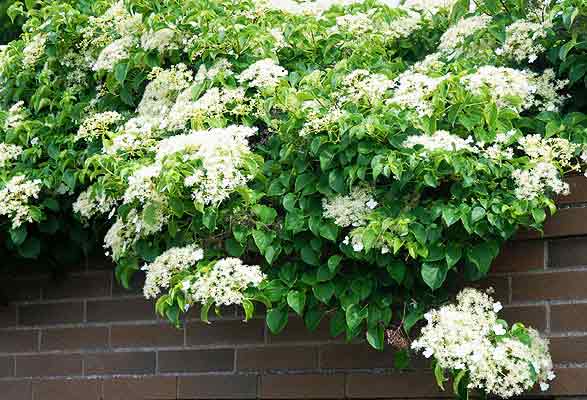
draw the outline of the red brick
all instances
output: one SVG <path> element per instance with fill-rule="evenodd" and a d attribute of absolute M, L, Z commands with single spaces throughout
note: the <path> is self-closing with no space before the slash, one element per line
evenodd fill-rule
<path fill-rule="evenodd" d="M 475 282 L 469 282 L 465 285 L 468 286 L 475 287 L 483 290 L 491 288 L 493 291 L 492 297 L 496 300 L 504 304 L 510 303 L 509 286 L 509 278 L 505 276 L 490 276 L 482 279 L 482 280 Z"/>
<path fill-rule="evenodd" d="M 32 385 L 30 381 L 0 381 L 0 391 L 2 399 L 11 400 L 30 400 L 32 397 Z"/>
<path fill-rule="evenodd" d="M 190 323 L 186 326 L 186 336 L 188 345 L 232 344 L 230 345 L 241 344 L 259 344 L 264 342 L 265 321 L 260 319 L 253 319 L 246 322 L 239 320 L 218 320 L 208 324 L 198 321 Z"/>
<path fill-rule="evenodd" d="M 347 396 L 350 398 L 404 398 L 417 397 L 450 398 L 452 397 L 450 390 L 446 392 L 441 392 L 438 388 L 432 373 L 421 371 L 411 372 L 398 372 L 391 374 L 380 374 L 376 375 L 360 374 L 351 374 L 347 376 Z"/>
<path fill-rule="evenodd" d="M 11 301 L 33 301 L 41 299 L 41 287 L 46 280 L 45 278 L 41 279 L 29 279 L 25 280 L 21 279 L 12 279 L 2 279 L 2 283 L 0 285 L 0 293 Z"/>
<path fill-rule="evenodd" d="M 87 321 L 92 322 L 128 321 L 157 320 L 154 308 L 154 304 L 150 301 L 138 298 L 136 299 L 133 298 L 129 299 L 121 299 L 98 301 L 88 301 L 87 306 Z"/>
<path fill-rule="evenodd" d="M 41 330 L 41 351 L 63 350 L 95 349 L 108 347 L 108 327 L 78 327 L 74 328 L 54 329 Z"/>
<path fill-rule="evenodd" d="M 548 241 L 548 264 L 550 268 L 585 266 L 587 265 L 587 237 L 578 237 L 574 238 L 567 238 Z"/>
<path fill-rule="evenodd" d="M 540 273 L 525 275 L 517 275 L 512 277 L 512 302 L 518 302 L 548 300 L 577 299 L 587 298 L 587 285 L 584 284 L 587 280 L 587 271 L 581 271 Z"/>
<path fill-rule="evenodd" d="M 99 380 L 76 380 L 69 379 L 65 380 L 50 380 L 33 382 L 33 400 L 101 400 L 101 386 Z"/>
<path fill-rule="evenodd" d="M 38 344 L 38 332 L 35 330 L 2 330 L 0 333 L 0 352 L 6 353 L 29 352 L 36 351 Z"/>
<path fill-rule="evenodd" d="M 557 204 L 571 204 L 582 203 L 587 202 L 587 180 L 584 175 L 575 175 L 566 177 L 565 180 L 570 186 L 570 194 L 566 196 L 559 196 L 557 199 Z"/>
<path fill-rule="evenodd" d="M 568 337 L 558 337 L 550 339 L 550 349 L 554 364 L 573 363 L 585 363 L 587 359 L 587 336 L 572 336 Z"/>
<path fill-rule="evenodd" d="M 523 272 L 540 269 L 544 269 L 544 241 L 538 240 L 528 240 L 522 241 L 507 242 L 502 248 L 499 255 L 494 261 L 492 267 L 492 272 Z"/>
<path fill-rule="evenodd" d="M 184 329 L 179 329 L 167 323 L 148 325 L 113 326 L 111 329 L 111 343 L 113 347 L 155 347 L 178 346 L 183 346 L 184 342 Z"/>
<path fill-rule="evenodd" d="M 267 346 L 263 347 L 238 349 L 236 354 L 237 364 L 237 369 L 242 370 L 260 370 L 291 369 L 295 370 L 304 369 L 314 369 L 318 367 L 318 360 L 317 349 L 313 347 L 290 346 L 286 347 L 276 346 Z"/>
<path fill-rule="evenodd" d="M 71 275 L 63 279 L 56 281 L 50 281 L 42 290 L 42 298 L 47 299 L 85 298 L 102 297 L 110 296 L 111 292 L 111 272 L 96 272 L 81 274 Z"/>
<path fill-rule="evenodd" d="M 9 377 L 14 376 L 14 358 L 12 357 L 0 357 L 0 377 Z"/>
<path fill-rule="evenodd" d="M 176 385 L 177 377 L 134 377 L 132 378 L 120 378 L 104 380 L 103 386 L 104 396 L 104 400 L 157 400 L 176 399 Z"/>
<path fill-rule="evenodd" d="M 0 328 L 16 327 L 17 322 L 17 314 L 15 305 L 0 305 Z"/>
<path fill-rule="evenodd" d="M 197 372 L 226 371 L 234 370 L 234 349 L 214 349 L 212 350 L 199 350 L 177 351 L 163 351 L 159 352 L 159 372 L 165 373 L 180 372 L 178 373 Z"/>
<path fill-rule="evenodd" d="M 85 362 L 85 371 L 86 375 L 111 375 L 148 374 L 155 374 L 156 357 L 154 352 L 116 352 L 112 353 L 100 353 L 86 354 L 84 358 Z"/>
<path fill-rule="evenodd" d="M 587 392 L 587 368 L 559 368 L 555 370 L 556 377 L 555 380 L 551 382 L 551 387 L 548 392 L 540 393 L 543 394 L 573 396 L 582 396 L 577 399 L 584 399 L 584 397 Z"/>
<path fill-rule="evenodd" d="M 198 376 L 186 377 L 182 376 L 178 378 L 178 398 L 185 399 L 252 399 L 257 397 L 257 377 L 253 375 L 217 375 L 215 376 Z"/>
<path fill-rule="evenodd" d="M 21 377 L 37 377 L 60 376 L 82 376 L 82 357 L 78 354 L 69 354 L 65 355 L 59 354 L 43 354 L 45 355 L 16 356 L 15 363 L 15 368 L 16 376 Z"/>
<path fill-rule="evenodd" d="M 321 347 L 320 352 L 320 368 L 327 369 L 349 369 L 392 368 L 394 359 L 391 347 L 387 347 L 387 351 L 377 351 L 367 344 L 339 344 L 335 345 L 329 345 Z"/>
<path fill-rule="evenodd" d="M 587 218 L 587 208 L 569 208 L 565 209 L 559 209 L 554 216 L 548 218 L 544 226 L 544 236 L 540 232 L 521 230 L 517 235 L 517 239 L 536 239 L 541 237 L 550 238 L 566 236 L 578 236 L 587 234 L 587 226 L 584 222 Z"/>
<path fill-rule="evenodd" d="M 546 328 L 546 308 L 542 305 L 535 306 L 526 306 L 506 307 L 500 312 L 500 317 L 510 323 L 521 322 L 526 326 L 530 326 L 540 331 L 544 331 Z"/>
<path fill-rule="evenodd" d="M 260 397 L 268 399 L 340 399 L 345 397 L 345 375 L 328 375 L 304 374 L 302 375 L 265 375 L 261 376 Z"/>
<path fill-rule="evenodd" d="M 66 302 L 64 303 L 41 304 L 23 305 L 19 306 L 19 325 L 49 325 L 73 323 L 78 323 L 83 321 L 83 302 Z"/>
<path fill-rule="evenodd" d="M 290 316 L 287 325 L 283 331 L 277 335 L 268 334 L 269 341 L 272 343 L 304 342 L 334 341 L 335 339 L 331 337 L 329 330 L 329 326 L 327 318 L 324 318 L 320 323 L 316 331 L 312 332 L 305 326 L 304 321 L 297 317 Z"/>
<path fill-rule="evenodd" d="M 113 280 L 112 294 L 116 297 L 129 296 L 135 296 L 140 295 L 141 297 L 143 293 L 143 289 L 145 278 L 145 271 L 138 271 L 133 274 L 133 276 L 131 280 L 129 289 L 125 288 L 121 285 L 114 279 Z"/>
<path fill-rule="evenodd" d="M 551 332 L 569 332 L 574 331 L 587 332 L 587 304 L 568 304 L 564 305 L 551 305 Z"/>

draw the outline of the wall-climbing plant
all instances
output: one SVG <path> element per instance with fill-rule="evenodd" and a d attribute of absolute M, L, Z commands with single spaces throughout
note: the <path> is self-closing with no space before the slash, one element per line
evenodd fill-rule
<path fill-rule="evenodd" d="M 562 176 L 581 169 L 587 137 L 585 74 L 587 70 L 587 4 L 580 0 L 548 1 L 405 0 L 399 7 L 394 0 L 324 0 L 299 2 L 284 0 L 222 0 L 30 1 L 13 3 L 8 14 L 27 17 L 23 35 L 0 52 L 0 231 L 6 251 L 30 258 L 48 253 L 58 261 L 72 255 L 70 248 L 43 239 L 54 234 L 72 238 L 86 251 L 103 231 L 105 252 L 117 263 L 116 275 L 124 285 L 139 268 L 146 270 L 145 297 L 157 299 L 157 310 L 177 325 L 187 309 L 199 303 L 204 321 L 210 309 L 238 303 L 249 318 L 257 304 L 264 303 L 269 329 L 276 334 L 286 327 L 290 313 L 300 314 L 310 330 L 327 322 L 333 335 L 362 336 L 375 348 L 383 348 L 385 329 L 395 320 L 407 333 L 432 305 L 446 299 L 447 289 L 459 279 L 476 280 L 486 275 L 502 244 L 521 227 L 540 229 L 547 215 L 555 211 L 554 197 L 569 192 Z"/>

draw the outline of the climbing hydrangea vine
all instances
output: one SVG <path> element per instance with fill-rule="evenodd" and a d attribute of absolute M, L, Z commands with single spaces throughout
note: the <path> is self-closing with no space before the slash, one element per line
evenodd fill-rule
<path fill-rule="evenodd" d="M 364 337 L 374 348 L 383 349 L 386 329 L 392 327 L 406 335 L 430 308 L 444 302 L 459 283 L 485 277 L 502 244 L 521 228 L 540 230 L 547 216 L 556 211 L 555 198 L 570 193 L 565 174 L 580 173 L 587 158 L 585 21 L 587 6 L 577 1 L 357 0 L 148 0 L 44 1 L 14 2 L 8 15 L 26 20 L 21 37 L 0 49 L 0 232 L 4 245 L 1 252 L 63 265 L 78 249 L 87 253 L 97 244 L 116 264 L 116 277 L 126 286 L 136 271 L 146 271 L 145 297 L 157 299 L 157 310 L 175 324 L 197 303 L 206 322 L 209 310 L 240 304 L 247 319 L 262 302 L 270 331 L 280 333 L 295 312 L 311 330 L 328 323 L 333 336 Z M 465 361 L 439 353 L 430 329 L 413 347 L 436 357 L 438 370 L 467 370 L 470 388 L 507 396 L 549 379 L 535 368 L 507 390 L 471 370 L 474 353 Z M 498 346 L 509 369 L 526 359 L 537 360 L 545 346 L 533 331 L 514 325 L 508 333 L 483 331 L 488 349 Z M 434 320 L 441 326 L 447 309 L 441 308 Z"/>

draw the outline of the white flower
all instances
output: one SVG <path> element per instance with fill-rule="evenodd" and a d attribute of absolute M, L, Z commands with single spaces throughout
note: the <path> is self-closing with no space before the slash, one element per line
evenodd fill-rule
<path fill-rule="evenodd" d="M 95 194 L 90 190 L 86 190 L 79 195 L 73 206 L 73 211 L 78 214 L 83 218 L 88 219 L 97 214 L 105 214 L 111 211 L 116 204 L 116 200 L 113 198 L 103 194 Z"/>
<path fill-rule="evenodd" d="M 342 227 L 352 226 L 356 227 L 364 224 L 370 209 L 374 209 L 378 203 L 373 199 L 372 194 L 366 188 L 355 188 L 347 196 L 338 195 L 330 199 L 323 199 L 322 204 L 324 217 L 333 219 L 335 224 Z"/>
<path fill-rule="evenodd" d="M 278 85 L 280 78 L 288 76 L 288 71 L 283 68 L 274 62 L 271 58 L 263 59 L 256 62 L 240 73 L 238 77 L 239 82 L 243 83 L 247 83 L 249 87 L 257 87 L 263 89 L 270 89 Z"/>
<path fill-rule="evenodd" d="M 522 62 L 526 60 L 531 63 L 535 61 L 539 54 L 543 53 L 546 49 L 542 44 L 536 41 L 542 38 L 545 38 L 547 34 L 546 29 L 550 27 L 550 23 L 537 23 L 522 19 L 516 21 L 507 27 L 506 32 L 506 39 L 503 47 L 496 49 L 496 54 L 501 55 L 507 58 L 512 59 L 518 62 Z"/>
<path fill-rule="evenodd" d="M 12 227 L 17 228 L 25 222 L 33 222 L 33 217 L 29 203 L 33 199 L 37 199 L 41 189 L 41 182 L 38 178 L 29 182 L 24 175 L 18 175 L 11 178 L 0 191 L 0 214 L 9 217 L 12 221 Z"/>
<path fill-rule="evenodd" d="M 503 335 L 506 333 L 506 329 L 500 324 L 495 324 L 492 329 L 493 329 L 494 333 L 499 336 Z"/>
<path fill-rule="evenodd" d="M 79 128 L 76 136 L 76 140 L 84 139 L 89 140 L 102 137 L 106 133 L 110 131 L 110 127 L 120 121 L 122 117 L 118 112 L 112 111 L 106 111 L 106 112 L 94 114 L 84 119 Z"/>
<path fill-rule="evenodd" d="M 30 41 L 23 50 L 23 56 L 24 54 L 23 63 L 24 65 L 30 67 L 34 67 L 37 62 L 41 58 L 45 51 L 47 36 L 45 33 L 39 33 L 32 37 Z"/>
<path fill-rule="evenodd" d="M 253 265 L 252 266 L 246 265 L 239 259 L 235 258 L 224 258 L 213 264 L 210 269 L 201 270 L 197 272 L 191 286 L 186 292 L 190 299 L 194 302 L 205 304 L 211 301 L 217 306 L 236 304 L 241 304 L 244 298 L 243 291 L 250 287 L 257 287 L 266 277 L 262 272 L 259 266 Z"/>
<path fill-rule="evenodd" d="M 425 358 L 430 358 L 434 353 L 434 352 L 431 348 L 427 348 L 423 351 L 422 355 L 423 354 Z"/>
<path fill-rule="evenodd" d="M 550 385 L 548 383 L 544 382 L 540 382 L 540 387 L 541 391 L 547 391 L 549 389 Z"/>
<path fill-rule="evenodd" d="M 169 49 L 173 49 L 177 48 L 177 44 L 175 41 L 176 33 L 173 29 L 169 28 L 165 28 L 155 31 L 150 31 L 144 32 L 141 38 L 141 47 L 146 50 L 158 50 L 159 52 L 163 52 Z"/>
<path fill-rule="evenodd" d="M 467 139 L 463 139 L 459 136 L 453 135 L 446 131 L 440 130 L 431 135 L 415 135 L 407 137 L 403 144 L 404 147 L 409 148 L 413 148 L 418 145 L 422 146 L 425 151 L 425 155 L 428 152 L 445 151 L 449 152 L 460 151 L 466 151 L 474 153 L 478 151 L 478 150 L 473 143 L 472 137 L 468 137 Z"/>
<path fill-rule="evenodd" d="M 419 72 L 407 71 L 399 76 L 394 87 L 393 97 L 387 100 L 387 104 L 395 104 L 399 106 L 415 110 L 420 117 L 432 115 L 434 110 L 430 99 L 436 89 L 448 76 L 438 77 L 430 77 Z"/>
<path fill-rule="evenodd" d="M 142 269 L 147 272 L 143 290 L 145 298 L 155 298 L 160 294 L 161 290 L 169 288 L 171 280 L 174 274 L 194 266 L 199 261 L 203 259 L 204 255 L 203 250 L 194 244 L 183 247 L 174 247 L 167 250 L 156 258 L 151 264 L 145 265 Z M 186 283 L 184 280 L 183 284 L 185 288 Z M 189 287 L 189 281 L 186 286 Z"/>
<path fill-rule="evenodd" d="M 92 68 L 95 71 L 112 71 L 115 65 L 129 57 L 129 51 L 134 44 L 134 41 L 128 37 L 123 37 L 112 42 L 102 50 Z"/>
<path fill-rule="evenodd" d="M 468 37 L 480 30 L 488 26 L 492 19 L 490 16 L 484 15 L 480 15 L 461 19 L 454 25 L 449 28 L 441 37 L 439 48 L 441 50 L 451 50 L 460 47 Z"/>
<path fill-rule="evenodd" d="M 17 158 L 22 154 L 23 150 L 21 146 L 5 143 L 0 143 L 0 168 L 6 167 L 9 163 L 11 161 Z"/>
<path fill-rule="evenodd" d="M 493 310 L 496 314 L 497 313 L 503 309 L 503 307 L 501 303 L 499 302 L 495 302 L 493 305 Z"/>

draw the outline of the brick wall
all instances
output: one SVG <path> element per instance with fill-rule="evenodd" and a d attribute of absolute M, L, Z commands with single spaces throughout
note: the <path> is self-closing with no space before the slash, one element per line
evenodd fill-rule
<path fill-rule="evenodd" d="M 174 329 L 154 315 L 152 303 L 142 299 L 139 291 L 129 292 L 117 287 L 109 266 L 94 262 L 69 274 L 66 279 L 57 281 L 44 277 L 5 277 L 0 283 L 6 296 L 13 300 L 12 304 L 0 308 L 0 400 L 115 400 L 228 398 L 235 399 L 260 398 L 272 399 L 327 398 L 393 399 L 450 397 L 450 393 L 439 393 L 425 363 L 416 359 L 414 371 L 400 372 L 391 370 L 393 355 L 391 351 L 377 352 L 360 343 L 350 344 L 329 337 L 327 324 L 320 326 L 316 332 L 310 334 L 299 320 L 291 319 L 284 332 L 276 337 L 269 334 L 261 318 L 242 323 L 238 312 L 232 311 L 209 326 L 199 322 L 195 312 L 183 329 Z M 504 302 L 506 318 L 523 321 L 539 329 L 551 338 L 551 348 L 558 376 L 546 398 L 587 396 L 587 185 L 582 177 L 570 179 L 575 188 L 573 195 L 559 201 L 563 209 L 546 224 L 544 238 L 533 232 L 520 233 L 518 240 L 509 244 L 496 261 L 493 274 L 482 284 L 495 286 L 497 296 Z"/>

